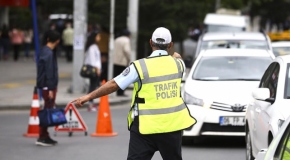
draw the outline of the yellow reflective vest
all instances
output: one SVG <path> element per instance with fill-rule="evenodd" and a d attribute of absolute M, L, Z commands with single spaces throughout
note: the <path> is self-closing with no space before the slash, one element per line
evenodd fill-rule
<path fill-rule="evenodd" d="M 180 88 L 182 77 L 184 70 L 182 63 L 177 59 L 171 56 L 168 55 L 164 56 L 150 57 L 134 61 L 133 63 L 138 73 L 139 78 L 141 82 L 140 87 L 138 82 L 134 82 L 134 88 L 132 101 L 131 105 L 131 109 L 128 115 L 128 126 L 130 129 L 133 119 L 131 115 L 134 110 L 134 105 L 138 103 L 139 130 L 141 134 L 145 134 L 164 133 L 182 130 L 191 126 L 195 124 L 196 120 L 191 116 L 188 109 L 181 96 L 180 92 Z"/>

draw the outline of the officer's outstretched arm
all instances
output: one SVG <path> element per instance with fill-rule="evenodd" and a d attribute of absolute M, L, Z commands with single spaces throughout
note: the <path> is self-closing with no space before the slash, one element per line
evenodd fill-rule
<path fill-rule="evenodd" d="M 109 81 L 100 87 L 88 94 L 84 96 L 78 98 L 72 101 L 71 103 L 75 103 L 76 105 L 76 106 L 80 107 L 85 103 L 90 100 L 93 99 L 101 97 L 105 95 L 107 95 L 116 91 L 119 89 L 120 89 L 116 82 L 115 82 L 113 78 L 112 80 Z"/>

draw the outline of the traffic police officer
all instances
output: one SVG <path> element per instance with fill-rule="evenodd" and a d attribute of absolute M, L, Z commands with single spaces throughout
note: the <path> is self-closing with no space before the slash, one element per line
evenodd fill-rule
<path fill-rule="evenodd" d="M 192 117 L 191 117 L 188 109 L 181 97 L 180 90 L 180 85 L 184 70 L 184 66 L 179 54 L 175 52 L 171 57 L 168 52 L 173 45 L 170 31 L 163 27 L 158 27 L 153 33 L 150 42 L 153 52 L 149 57 L 134 61 L 121 74 L 94 91 L 73 101 L 78 106 L 82 106 L 83 104 L 91 99 L 97 98 L 111 93 L 119 89 L 124 89 L 134 82 L 134 89 L 132 99 L 131 108 L 128 114 L 128 128 L 130 131 L 130 138 L 128 155 L 127 160 L 147 160 L 151 159 L 156 151 L 159 151 L 164 160 L 181 160 L 182 158 L 181 152 L 182 130 L 195 124 L 196 120 Z"/>

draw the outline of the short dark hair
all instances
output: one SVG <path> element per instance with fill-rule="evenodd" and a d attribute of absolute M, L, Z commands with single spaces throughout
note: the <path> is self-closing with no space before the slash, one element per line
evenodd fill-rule
<path fill-rule="evenodd" d="M 58 40 L 60 40 L 60 36 L 59 32 L 52 30 L 48 32 L 47 37 L 47 42 L 52 42 L 53 43 L 57 41 Z"/>
<path fill-rule="evenodd" d="M 162 50 L 167 50 L 167 48 L 168 48 L 170 44 L 162 44 L 156 43 L 152 41 L 152 45 L 156 48 Z"/>
<path fill-rule="evenodd" d="M 91 34 L 90 32 L 90 34 L 87 38 L 85 45 L 85 51 L 87 51 L 91 45 L 96 44 L 96 40 L 95 40 L 97 35 L 100 33 L 98 30 L 94 30 L 94 32 L 93 30 Z"/>
<path fill-rule="evenodd" d="M 122 35 L 125 36 L 130 36 L 131 34 L 131 33 L 128 29 L 124 29 L 122 32 Z"/>

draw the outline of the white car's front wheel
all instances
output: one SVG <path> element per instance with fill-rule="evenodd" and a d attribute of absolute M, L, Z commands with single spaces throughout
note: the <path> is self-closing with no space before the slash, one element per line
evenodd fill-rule
<path fill-rule="evenodd" d="M 246 138 L 246 159 L 249 160 L 254 160 L 254 158 L 252 154 L 252 147 L 250 133 L 249 129 L 247 129 Z"/>

